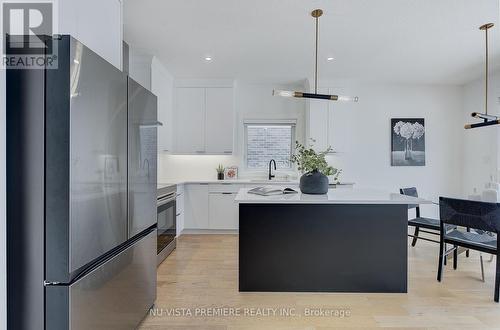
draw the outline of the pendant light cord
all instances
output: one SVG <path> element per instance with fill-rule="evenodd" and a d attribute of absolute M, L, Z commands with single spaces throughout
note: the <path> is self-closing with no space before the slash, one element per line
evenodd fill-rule
<path fill-rule="evenodd" d="M 316 22 L 316 31 L 315 50 L 315 90 L 315 94 L 317 94 L 317 86 L 318 80 L 317 82 L 318 68 L 318 33 L 319 29 L 318 28 L 319 22 L 319 18 L 317 17 L 315 18 Z"/>
<path fill-rule="evenodd" d="M 488 28 L 486 28 L 485 31 L 485 113 L 487 116 L 488 112 L 488 65 L 489 59 L 488 52 L 489 54 L 488 39 Z"/>

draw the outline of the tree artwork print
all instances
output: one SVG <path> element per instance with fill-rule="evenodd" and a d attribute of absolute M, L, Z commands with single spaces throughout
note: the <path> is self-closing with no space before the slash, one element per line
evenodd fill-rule
<path fill-rule="evenodd" d="M 391 166 L 425 166 L 425 127 L 423 118 L 393 118 L 391 121 Z"/>

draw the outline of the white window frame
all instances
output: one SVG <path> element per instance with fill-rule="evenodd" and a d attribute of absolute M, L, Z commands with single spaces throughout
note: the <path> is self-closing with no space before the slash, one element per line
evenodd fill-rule
<path fill-rule="evenodd" d="M 292 137 L 290 155 L 293 155 L 295 151 L 295 144 L 297 140 L 297 119 L 264 119 L 248 120 L 248 119 L 243 121 L 243 136 L 244 143 L 243 150 L 244 152 L 243 157 L 244 167 L 245 171 L 250 172 L 260 173 L 265 172 L 267 173 L 268 169 L 267 167 L 261 168 L 252 168 L 248 167 L 248 135 L 247 126 L 252 125 L 275 126 L 292 126 Z M 296 167 L 295 164 L 292 163 L 290 168 L 284 169 L 279 169 L 276 171 L 285 172 L 294 172 Z"/>

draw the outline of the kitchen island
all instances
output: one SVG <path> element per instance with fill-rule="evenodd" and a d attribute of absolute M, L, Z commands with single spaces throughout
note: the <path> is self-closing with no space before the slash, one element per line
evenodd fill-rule
<path fill-rule="evenodd" d="M 249 189 L 241 189 L 235 199 L 239 206 L 239 291 L 264 292 L 407 292 L 407 212 L 409 204 L 427 204 L 432 202 L 425 200 L 382 191 L 361 189 L 331 189 L 324 195 L 291 194 L 287 195 L 261 196 L 247 193 Z"/>

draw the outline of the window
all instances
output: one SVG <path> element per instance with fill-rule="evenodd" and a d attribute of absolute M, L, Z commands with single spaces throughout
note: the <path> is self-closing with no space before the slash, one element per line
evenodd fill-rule
<path fill-rule="evenodd" d="M 293 152 L 295 140 L 295 122 L 277 122 L 255 123 L 245 122 L 246 162 L 246 167 L 251 170 L 267 169 L 270 160 L 273 159 L 276 161 L 277 169 L 292 169 L 292 164 L 290 160 Z"/>

